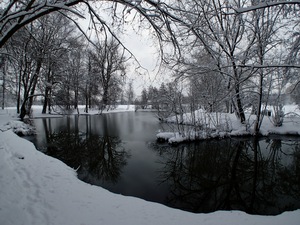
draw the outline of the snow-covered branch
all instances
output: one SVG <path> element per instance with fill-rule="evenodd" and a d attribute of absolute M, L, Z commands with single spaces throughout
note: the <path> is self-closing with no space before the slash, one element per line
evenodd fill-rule
<path fill-rule="evenodd" d="M 71 8 L 71 7 L 84 1 L 82 0 L 70 0 L 68 1 L 62 1 L 64 2 L 59 1 L 56 3 L 50 4 L 44 1 L 33 4 L 34 1 L 31 1 L 24 5 L 18 5 L 21 3 L 18 1 L 11 1 L 14 3 L 9 4 L 6 9 L 0 12 L 0 31 L 1 35 L 0 40 L 0 49 L 4 45 L 9 38 L 17 31 L 24 26 L 41 17 L 50 13 L 61 10 L 66 10 L 76 14 L 78 17 L 80 14 Z M 17 10 L 11 10 L 15 8 Z"/>
<path fill-rule="evenodd" d="M 236 66 L 243 68 L 254 68 L 258 69 L 273 68 L 293 68 L 300 69 L 300 65 L 296 65 L 282 64 L 266 65 L 255 65 L 257 64 L 249 65 L 243 65 L 239 64 Z"/>
<path fill-rule="evenodd" d="M 280 5 L 289 5 L 294 4 L 292 5 L 299 4 L 300 4 L 300 0 L 290 0 L 286 1 L 278 0 L 280 1 L 276 1 L 268 2 L 270 1 L 265 1 L 256 5 L 251 6 L 243 8 L 234 9 L 235 13 L 237 13 L 239 14 L 248 12 L 260 9 L 272 7 Z"/>

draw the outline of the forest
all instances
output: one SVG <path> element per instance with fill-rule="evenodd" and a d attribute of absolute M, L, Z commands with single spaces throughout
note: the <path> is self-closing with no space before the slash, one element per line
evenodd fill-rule
<path fill-rule="evenodd" d="M 241 124 L 246 122 L 245 112 L 250 109 L 252 114 L 256 115 L 254 130 L 258 134 L 263 118 L 266 114 L 268 105 L 273 106 L 272 117 L 274 126 L 281 126 L 284 115 L 282 108 L 287 101 L 300 104 L 299 54 L 300 46 L 299 17 L 300 1 L 220 0 L 201 1 L 193 0 L 176 1 L 168 0 L 129 0 L 93 1 L 71 0 L 66 1 L 54 0 L 32 0 L 20 1 L 4 0 L 0 5 L 0 63 L 1 103 L 3 108 L 8 104 L 16 105 L 18 113 L 21 119 L 30 114 L 32 104 L 43 104 L 42 113 L 51 113 L 58 108 L 66 113 L 78 109 L 78 105 L 85 105 L 85 112 L 94 107 L 101 111 L 118 104 L 135 104 L 142 108 L 154 108 L 160 111 L 162 117 L 177 115 L 202 109 L 208 112 L 219 112 L 234 113 Z M 130 60 L 137 60 L 130 50 L 122 41 L 121 36 L 127 30 L 123 28 L 128 25 L 135 27 L 137 33 L 149 30 L 159 52 L 159 66 L 165 71 L 157 74 L 162 77 L 167 70 L 174 81 L 160 84 L 156 87 L 150 85 L 134 96 L 133 82 L 127 79 L 131 64 Z M 84 19 L 89 20 L 87 27 L 83 27 L 79 22 Z"/>

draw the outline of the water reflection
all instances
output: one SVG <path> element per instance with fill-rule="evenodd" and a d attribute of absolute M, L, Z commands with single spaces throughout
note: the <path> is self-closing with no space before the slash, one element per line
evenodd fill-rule
<path fill-rule="evenodd" d="M 218 210 L 241 210 L 253 214 L 275 215 L 285 211 L 298 209 L 300 206 L 300 178 L 299 174 L 300 164 L 299 158 L 300 154 L 298 142 L 290 142 L 286 143 L 282 140 L 278 139 L 267 140 L 249 139 L 228 139 L 219 141 L 208 141 L 195 144 L 183 145 L 176 147 L 163 146 L 155 145 L 154 147 L 165 160 L 163 170 L 160 171 L 160 176 L 161 182 L 167 182 L 171 187 L 171 191 L 167 197 L 169 205 L 190 211 L 197 212 L 210 212 Z"/>
<path fill-rule="evenodd" d="M 34 121 L 38 134 L 33 141 L 38 149 L 61 160 L 73 168 L 78 170 L 78 178 L 92 184 L 98 185 L 115 193 L 142 198 L 149 201 L 158 202 L 172 207 L 194 212 L 212 212 L 218 210 L 241 210 L 254 214 L 274 215 L 286 211 L 300 208 L 300 155 L 299 138 L 282 139 L 277 137 L 266 139 L 243 138 L 205 141 L 172 147 L 167 144 L 158 144 L 155 137 L 156 131 L 165 129 L 164 124 L 160 124 L 152 113 L 128 113 L 110 114 L 99 116 L 73 116 L 60 118 L 38 119 Z"/>
<path fill-rule="evenodd" d="M 116 183 L 121 174 L 123 167 L 127 164 L 127 160 L 130 156 L 123 146 L 119 137 L 111 137 L 107 135 L 103 135 L 93 134 L 91 131 L 91 125 L 87 116 L 86 121 L 85 132 L 80 131 L 78 117 L 76 117 L 73 122 L 69 117 L 66 118 L 67 126 L 58 131 L 52 131 L 51 121 L 43 120 L 43 124 L 45 129 L 46 146 L 43 151 L 52 156 L 61 160 L 71 167 L 77 169 L 78 175 L 80 179 L 89 183 L 96 184 L 102 183 L 103 181 L 108 182 Z"/>

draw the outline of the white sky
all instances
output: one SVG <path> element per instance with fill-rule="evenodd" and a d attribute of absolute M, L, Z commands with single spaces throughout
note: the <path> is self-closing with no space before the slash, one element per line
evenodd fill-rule
<path fill-rule="evenodd" d="M 135 97 L 139 96 L 143 88 L 149 87 L 150 85 L 158 87 L 162 82 L 170 82 L 171 78 L 167 75 L 158 73 L 159 62 L 160 58 L 158 51 L 160 51 L 154 46 L 159 44 L 154 39 L 151 35 L 149 30 L 144 29 L 140 29 L 137 34 L 136 30 L 139 28 L 139 24 L 136 22 L 129 22 L 123 26 L 123 34 L 120 34 L 120 32 L 116 32 L 119 38 L 125 46 L 127 48 L 130 50 L 144 69 L 135 70 L 138 66 L 137 62 L 131 60 L 128 62 L 129 66 L 127 71 L 127 82 L 132 81 L 134 87 Z M 103 6 L 94 7 L 99 9 L 97 11 L 101 16 L 103 20 L 107 21 L 111 20 L 108 11 L 103 10 Z M 83 30 L 87 32 L 90 21 L 89 14 L 88 16 L 86 12 L 86 19 L 82 20 L 80 18 L 79 22 Z M 127 20 L 129 21 L 132 19 L 128 17 Z"/>

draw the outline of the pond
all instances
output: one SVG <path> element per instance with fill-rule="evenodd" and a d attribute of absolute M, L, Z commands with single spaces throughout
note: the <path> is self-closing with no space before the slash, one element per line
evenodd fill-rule
<path fill-rule="evenodd" d="M 292 137 L 277 137 L 256 139 L 252 138 L 229 138 L 221 140 L 202 141 L 197 143 L 183 144 L 174 147 L 156 142 L 156 133 L 160 130 L 169 130 L 171 125 L 160 123 L 153 113 L 147 112 L 127 112 L 88 116 L 67 116 L 60 118 L 44 118 L 32 120 L 38 133 L 31 139 L 37 149 L 64 162 L 71 167 L 77 170 L 78 178 L 88 183 L 100 186 L 112 192 L 128 196 L 133 196 L 172 207 L 196 213 L 206 213 L 218 210 L 241 210 L 251 214 L 268 215 L 275 215 L 300 208 L 300 138 Z"/>

